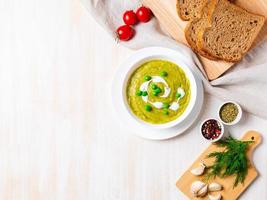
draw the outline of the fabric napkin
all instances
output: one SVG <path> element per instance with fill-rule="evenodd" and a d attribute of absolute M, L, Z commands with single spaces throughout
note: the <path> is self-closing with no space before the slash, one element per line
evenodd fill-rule
<path fill-rule="evenodd" d="M 120 42 L 120 44 L 132 49 L 138 49 L 151 46 L 159 46 L 171 48 L 182 52 L 193 59 L 190 65 L 195 72 L 198 73 L 203 81 L 206 92 L 223 100 L 230 100 L 238 102 L 244 110 L 261 117 L 267 119 L 267 42 L 263 42 L 248 53 L 243 60 L 234 67 L 229 70 L 221 77 L 213 81 L 209 82 L 206 77 L 202 67 L 195 54 L 187 47 L 178 43 L 169 37 L 161 28 L 157 20 L 154 17 L 149 23 L 135 26 L 136 36 L 131 41 L 125 42 Z M 118 26 L 123 24 L 122 16 L 125 11 L 137 8 L 141 5 L 141 1 L 125 0 L 119 0 L 115 1 L 107 0 L 81 0 L 84 5 L 95 20 L 104 27 L 107 32 L 113 37 L 115 37 L 114 33 Z M 201 70 L 204 73 L 200 73 Z"/>

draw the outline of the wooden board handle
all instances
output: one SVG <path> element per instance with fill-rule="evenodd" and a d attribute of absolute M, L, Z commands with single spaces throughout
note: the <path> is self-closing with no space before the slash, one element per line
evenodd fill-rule
<path fill-rule="evenodd" d="M 251 159 L 253 151 L 254 151 L 257 146 L 261 143 L 262 139 L 261 135 L 258 132 L 254 131 L 249 131 L 243 136 L 242 140 L 247 141 L 254 141 L 254 143 L 252 143 L 249 147 L 247 154 L 250 159 Z"/>

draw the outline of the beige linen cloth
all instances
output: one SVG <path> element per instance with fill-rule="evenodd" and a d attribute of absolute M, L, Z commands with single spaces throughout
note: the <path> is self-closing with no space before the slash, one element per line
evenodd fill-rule
<path fill-rule="evenodd" d="M 119 43 L 133 49 L 138 49 L 151 46 L 159 46 L 171 48 L 182 52 L 192 59 L 189 64 L 195 72 L 199 74 L 203 81 L 206 92 L 223 100 L 232 100 L 237 102 L 242 106 L 244 110 L 261 117 L 267 119 L 267 42 L 262 43 L 255 48 L 238 64 L 227 72 L 221 77 L 211 82 L 207 81 L 205 74 L 200 73 L 199 69 L 203 72 L 202 67 L 194 53 L 187 47 L 172 40 L 160 27 L 157 20 L 154 17 L 151 21 L 145 24 L 140 24 L 135 27 L 137 35 L 133 39 L 127 42 L 121 42 Z M 95 20 L 104 27 L 107 32 L 113 37 L 115 31 L 118 26 L 123 24 L 122 15 L 124 11 L 136 8 L 141 5 L 141 1 L 127 0 L 81 0 L 84 5 Z"/>

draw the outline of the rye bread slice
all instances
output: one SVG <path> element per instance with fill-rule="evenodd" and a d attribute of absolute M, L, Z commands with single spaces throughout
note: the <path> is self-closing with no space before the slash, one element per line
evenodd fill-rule
<path fill-rule="evenodd" d="M 210 22 L 210 17 L 212 13 L 215 8 L 217 1 L 218 0 L 208 0 L 205 5 L 202 11 L 201 17 L 193 20 L 194 21 L 189 22 L 185 30 L 185 37 L 189 45 L 191 46 L 192 50 L 201 55 L 208 58 L 214 60 L 218 58 L 216 58 L 211 56 L 207 53 L 204 51 L 199 50 L 197 43 L 199 32 L 203 32 L 204 31 L 206 27 L 210 26 L 211 20 Z"/>
<path fill-rule="evenodd" d="M 198 18 L 201 16 L 202 10 L 208 0 L 177 0 L 177 4 L 176 5 L 177 11 L 181 19 L 185 21 L 194 20 L 192 19 Z"/>
<path fill-rule="evenodd" d="M 202 51 L 206 52 L 210 55 L 217 58 L 230 62 L 236 62 L 242 59 L 243 56 L 248 52 L 257 36 L 264 24 L 265 20 L 264 16 L 254 14 L 247 11 L 231 3 L 226 0 L 217 0 L 217 4 L 214 10 L 211 15 L 211 22 L 210 27 L 205 28 L 202 32 L 200 30 L 197 42 L 197 47 Z"/>

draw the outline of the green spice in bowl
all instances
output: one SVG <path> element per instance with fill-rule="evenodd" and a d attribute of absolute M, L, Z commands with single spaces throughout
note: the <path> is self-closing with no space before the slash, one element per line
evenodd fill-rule
<path fill-rule="evenodd" d="M 230 101 L 228 102 L 223 103 L 219 110 L 219 118 L 223 124 L 224 123 L 226 125 L 233 125 L 237 124 L 240 120 L 242 116 L 242 110 L 240 106 L 240 105 L 235 102 Z"/>

